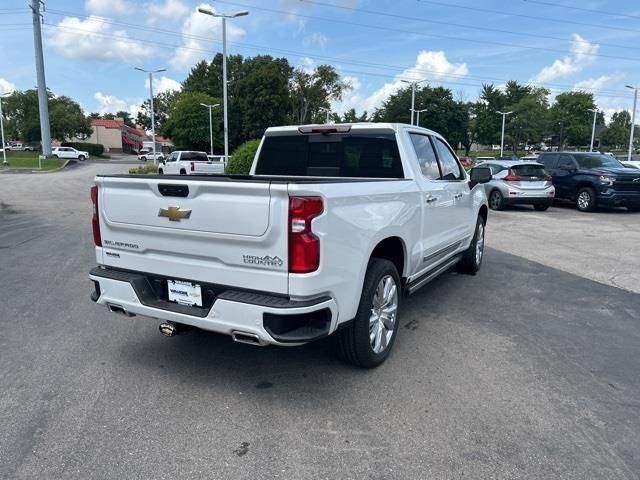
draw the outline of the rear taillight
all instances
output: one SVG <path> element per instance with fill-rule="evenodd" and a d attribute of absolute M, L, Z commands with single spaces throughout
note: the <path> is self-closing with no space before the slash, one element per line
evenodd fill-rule
<path fill-rule="evenodd" d="M 293 196 L 289 198 L 289 232 L 288 236 L 289 244 L 289 272 L 294 273 L 307 273 L 312 272 L 318 269 L 320 258 L 320 239 L 312 233 L 311 226 L 312 219 L 320 215 L 324 210 L 322 197 L 311 197 Z"/>
<path fill-rule="evenodd" d="M 101 237 L 100 227 L 99 222 L 98 185 L 91 186 L 91 198 L 93 206 L 92 226 L 94 242 L 96 246 L 102 246 Z"/>
<path fill-rule="evenodd" d="M 502 179 L 507 182 L 512 182 L 521 181 L 522 177 L 517 174 L 512 170 L 510 169 L 507 176 L 506 176 Z"/>
<path fill-rule="evenodd" d="M 193 161 L 191 162 L 190 163 L 190 171 L 193 172 L 195 171 L 195 162 Z"/>

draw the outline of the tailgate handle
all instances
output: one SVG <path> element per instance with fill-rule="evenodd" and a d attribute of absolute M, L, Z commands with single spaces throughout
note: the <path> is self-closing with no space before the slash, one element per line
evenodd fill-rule
<path fill-rule="evenodd" d="M 188 185 L 170 184 L 158 184 L 158 189 L 161 195 L 165 196 L 178 197 L 187 197 L 189 194 L 189 190 Z"/>

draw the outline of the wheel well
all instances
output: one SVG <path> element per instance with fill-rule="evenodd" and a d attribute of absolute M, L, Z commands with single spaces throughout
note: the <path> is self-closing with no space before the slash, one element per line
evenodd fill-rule
<path fill-rule="evenodd" d="M 586 187 L 590 188 L 595 191 L 597 196 L 597 191 L 594 187 L 592 183 L 585 181 L 583 181 L 578 183 L 575 190 L 572 195 L 573 199 L 577 199 L 578 194 L 579 190 Z"/>
<path fill-rule="evenodd" d="M 382 258 L 391 261 L 395 266 L 400 276 L 403 277 L 405 258 L 405 251 L 403 241 L 398 237 L 389 237 L 377 244 L 370 257 Z"/>
<path fill-rule="evenodd" d="M 182 175 L 186 174 L 186 170 L 184 169 L 180 169 L 180 174 Z"/>
<path fill-rule="evenodd" d="M 482 205 L 480 208 L 479 213 L 479 217 L 480 215 L 483 219 L 485 224 L 486 224 L 488 215 L 488 210 L 486 205 Z"/>

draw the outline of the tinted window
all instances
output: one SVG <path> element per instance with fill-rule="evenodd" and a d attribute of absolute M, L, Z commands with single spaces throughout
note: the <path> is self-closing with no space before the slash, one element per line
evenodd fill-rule
<path fill-rule="evenodd" d="M 208 157 L 207 157 L 206 153 L 202 152 L 187 151 L 182 153 L 181 157 L 181 161 L 208 161 Z"/>
<path fill-rule="evenodd" d="M 410 135 L 419 164 L 423 175 L 427 178 L 432 180 L 439 179 L 441 175 L 433 146 L 428 136 L 424 135 L 411 133 Z"/>
<path fill-rule="evenodd" d="M 542 165 L 536 165 L 526 164 L 524 165 L 513 165 L 511 168 L 514 172 L 521 176 L 529 176 L 542 177 L 546 176 L 546 171 Z"/>
<path fill-rule="evenodd" d="M 545 168 L 549 169 L 554 168 L 555 168 L 556 161 L 558 156 L 557 154 L 544 154 L 540 156 L 539 161 L 544 164 Z"/>
<path fill-rule="evenodd" d="M 175 152 L 168 157 L 167 162 L 172 162 L 176 161 L 178 154 Z"/>
<path fill-rule="evenodd" d="M 497 173 L 506 169 L 507 168 L 501 165 L 489 163 L 484 163 L 482 166 L 485 168 L 489 168 L 491 171 L 492 175 L 494 175 Z"/>
<path fill-rule="evenodd" d="M 619 161 L 612 157 L 608 155 L 598 154 L 575 154 L 573 155 L 577 162 L 580 167 L 585 169 L 606 167 L 611 168 L 623 168 L 623 165 Z"/>
<path fill-rule="evenodd" d="M 265 138 L 257 161 L 256 174 L 263 175 L 353 177 L 386 178 L 403 178 L 404 176 L 397 144 L 393 134 L 376 135 L 372 134 L 331 134 L 329 135 L 304 135 L 270 136 Z"/>
<path fill-rule="evenodd" d="M 454 155 L 444 142 L 438 138 L 434 138 L 441 170 L 441 180 L 458 180 L 463 178 L 462 170 L 457 160 Z"/>
<path fill-rule="evenodd" d="M 570 155 L 564 154 L 559 154 L 558 168 L 562 168 L 560 167 L 565 166 L 575 167 L 575 164 L 573 160 Z"/>

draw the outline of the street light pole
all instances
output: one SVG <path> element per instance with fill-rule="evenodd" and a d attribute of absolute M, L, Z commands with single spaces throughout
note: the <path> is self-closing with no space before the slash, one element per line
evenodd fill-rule
<path fill-rule="evenodd" d="M 249 11 L 243 11 L 237 12 L 231 15 L 226 15 L 214 12 L 207 8 L 201 7 L 198 8 L 198 12 L 211 16 L 221 18 L 222 22 L 223 61 L 223 113 L 224 147 L 225 165 L 228 161 L 229 154 L 228 149 L 228 103 L 227 80 L 226 30 L 226 19 L 249 15 Z"/>
<path fill-rule="evenodd" d="M 500 157 L 504 156 L 503 155 L 504 143 L 505 123 L 506 116 L 514 112 L 511 111 L 507 112 L 505 112 L 498 111 L 496 112 L 502 115 L 502 129 L 501 138 Z"/>
<path fill-rule="evenodd" d="M 590 152 L 593 152 L 594 141 L 595 137 L 595 132 L 596 120 L 598 111 L 597 107 L 596 109 L 589 109 L 587 110 L 594 113 L 592 131 L 590 146 Z"/>
<path fill-rule="evenodd" d="M 219 106 L 219 104 L 209 105 L 210 104 L 201 103 L 202 106 L 207 107 L 209 111 L 209 115 L 210 145 L 210 155 L 213 156 L 213 141 L 212 120 L 212 108 Z"/>
<path fill-rule="evenodd" d="M 329 124 L 330 122 L 330 116 L 331 110 L 330 108 L 320 107 L 319 110 L 322 111 L 326 112 L 326 124 Z"/>
<path fill-rule="evenodd" d="M 4 93 L 0 94 L 0 129 L 2 145 L 3 157 L 3 164 L 8 166 L 8 162 L 6 156 L 6 147 L 4 134 L 3 121 L 2 98 L 3 97 L 9 94 L 9 92 Z"/>
<path fill-rule="evenodd" d="M 416 81 L 402 80 L 400 81 L 411 85 L 412 90 L 411 105 L 411 119 L 410 121 L 411 125 L 414 125 L 415 100 L 415 96 L 417 85 L 422 82 L 426 81 L 426 79 Z"/>
<path fill-rule="evenodd" d="M 146 70 L 139 67 L 134 67 L 134 69 L 147 73 L 148 73 L 149 77 L 150 97 L 151 119 L 152 141 L 152 145 L 153 157 L 154 165 L 157 165 L 156 147 L 155 124 L 154 106 L 153 85 L 153 74 L 163 72 L 167 70 L 163 68 L 155 70 Z"/>
<path fill-rule="evenodd" d="M 633 145 L 634 134 L 635 124 L 635 118 L 637 103 L 638 90 L 640 87 L 636 87 L 628 85 L 626 87 L 634 90 L 634 97 L 633 108 L 631 118 L 630 136 L 629 140 L 628 155 L 627 161 L 631 161 Z"/>
<path fill-rule="evenodd" d="M 416 123 L 417 126 L 420 126 L 420 113 L 427 111 L 427 109 L 420 109 L 422 110 L 417 110 L 416 113 L 417 114 Z"/>

